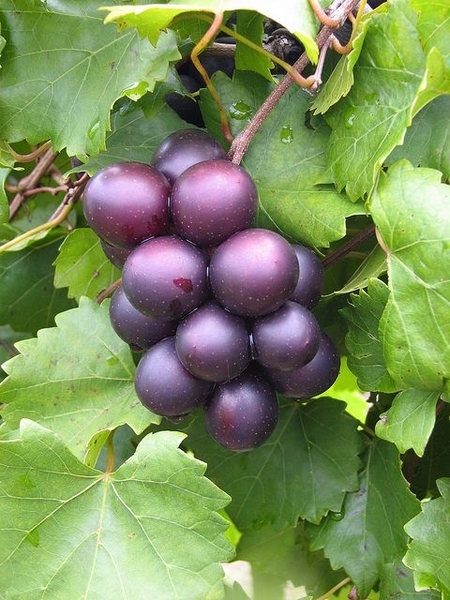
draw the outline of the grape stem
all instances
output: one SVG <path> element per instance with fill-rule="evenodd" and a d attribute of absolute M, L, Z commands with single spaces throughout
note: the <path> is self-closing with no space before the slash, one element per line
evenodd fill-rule
<path fill-rule="evenodd" d="M 347 584 L 351 582 L 351 581 L 350 577 L 347 577 L 338 583 L 324 594 L 315 600 L 326 600 Z"/>
<path fill-rule="evenodd" d="M 220 98 L 208 74 L 202 64 L 199 58 L 199 54 L 208 47 L 211 41 L 217 34 L 221 27 L 223 19 L 223 12 L 217 12 L 208 30 L 192 50 L 190 57 L 193 64 L 201 75 L 209 92 L 216 103 L 219 113 L 222 132 L 227 141 L 231 142 L 233 138 L 229 125 L 226 111 L 223 106 Z"/>
<path fill-rule="evenodd" d="M 231 145 L 228 155 L 229 159 L 236 164 L 240 164 L 254 136 L 270 113 L 294 81 L 288 73 L 266 99 L 244 129 L 236 136 Z M 317 37 L 317 44 L 320 51 L 324 46 L 328 46 L 336 28 L 342 25 L 348 16 L 359 3 L 359 0 L 336 0 L 330 7 L 329 12 L 329 16 L 337 25 L 332 28 L 328 26 L 324 26 L 320 31 Z M 293 67 L 297 73 L 302 73 L 310 61 L 306 53 L 303 53 L 298 60 L 294 63 Z"/>
<path fill-rule="evenodd" d="M 371 225 L 364 230 L 360 232 L 337 249 L 333 252 L 332 252 L 323 259 L 322 262 L 323 267 L 326 268 L 334 264 L 350 253 L 353 249 L 371 237 L 375 234 L 375 225 Z"/>
<path fill-rule="evenodd" d="M 122 279 L 120 278 L 115 281 L 109 286 L 103 290 L 96 296 L 95 301 L 99 304 L 100 304 L 107 298 L 112 295 L 117 288 L 121 285 Z"/>

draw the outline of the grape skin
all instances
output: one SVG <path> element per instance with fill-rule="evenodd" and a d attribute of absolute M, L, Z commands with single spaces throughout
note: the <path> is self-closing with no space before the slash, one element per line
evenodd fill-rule
<path fill-rule="evenodd" d="M 310 249 L 302 245 L 294 244 L 292 246 L 296 254 L 299 265 L 299 277 L 295 288 L 289 299 L 302 305 L 311 310 L 317 305 L 321 297 L 324 271 L 322 263 L 318 256 Z"/>
<path fill-rule="evenodd" d="M 112 295 L 109 310 L 110 320 L 114 330 L 120 338 L 131 346 L 135 350 L 145 350 L 165 337 L 173 335 L 177 327 L 177 323 L 173 321 L 164 321 L 156 320 L 144 315 L 131 304 L 126 296 L 122 286 L 119 286 Z"/>
<path fill-rule="evenodd" d="M 165 138 L 156 149 L 153 155 L 152 162 L 152 166 L 159 170 L 168 180 L 172 184 L 187 169 L 193 165 L 206 160 L 222 159 L 226 159 L 226 152 L 215 138 L 203 130 L 190 128 L 177 131 Z"/>
<path fill-rule="evenodd" d="M 319 347 L 321 333 L 319 325 L 313 314 L 306 308 L 294 302 L 288 301 L 274 312 L 254 320 L 252 331 L 252 335 L 255 352 L 255 357 L 259 363 L 267 367 L 284 371 L 288 371 L 299 368 L 309 362 L 315 355 Z"/>
<path fill-rule="evenodd" d="M 173 320 L 181 318 L 204 302 L 207 298 L 209 293 L 207 283 L 207 260 L 202 250 L 177 236 L 168 236 L 156 237 L 141 244 L 131 252 L 124 265 L 122 275 L 122 282 L 126 295 L 133 306 L 145 315 L 163 320 Z"/>
<path fill-rule="evenodd" d="M 217 382 L 224 382 L 241 374 L 250 362 L 251 355 L 249 337 L 246 324 L 244 320 L 226 311 L 214 302 L 209 302 L 188 315 L 178 326 L 175 337 L 177 354 L 183 365 L 194 375 L 205 380 Z"/>
<path fill-rule="evenodd" d="M 83 196 L 83 209 L 88 224 L 101 238 L 111 245 L 127 248 L 132 248 L 151 236 L 164 235 L 169 234 L 170 222 L 169 202 L 170 188 L 169 183 L 162 173 L 147 164 L 135 162 L 124 162 L 109 165 L 100 170 L 88 181 Z"/>
<path fill-rule="evenodd" d="M 226 448 L 237 451 L 249 450 L 260 446 L 272 433 L 276 426 L 278 418 L 278 405 L 276 393 L 267 381 L 250 368 L 238 377 L 226 383 L 218 384 L 205 407 L 205 421 L 208 432 L 214 440 Z"/>
<path fill-rule="evenodd" d="M 174 183 L 171 199 L 171 210 L 172 218 L 177 234 L 201 246 L 215 246 L 230 237 L 233 233 L 250 227 L 257 213 L 258 203 L 258 195 L 256 187 L 251 177 L 243 168 L 227 160 L 207 160 L 194 165 L 182 173 Z"/>
<path fill-rule="evenodd" d="M 326 333 L 322 332 L 319 348 L 313 359 L 304 366 L 292 371 L 283 371 L 272 369 L 266 369 L 265 374 L 268 380 L 278 392 L 288 398 L 296 398 L 301 399 L 310 398 L 326 391 L 334 382 L 339 374 L 340 364 L 340 359 L 336 348 L 332 340 Z"/>
<path fill-rule="evenodd" d="M 138 364 L 135 377 L 135 388 L 137 396 L 145 407 L 156 414 L 168 417 L 176 417 L 187 414 L 202 405 L 207 399 L 214 388 L 214 384 L 196 378 L 185 369 L 179 360 L 175 348 L 175 342 L 174 337 L 167 337 L 154 345 L 143 355 Z"/>
<path fill-rule="evenodd" d="M 282 236 L 269 230 L 254 228 L 235 233 L 216 248 L 210 262 L 210 284 L 216 299 L 229 311 L 241 316 L 254 317 L 270 313 L 278 308 L 289 298 L 295 287 L 298 277 L 298 262 L 293 248 Z"/>

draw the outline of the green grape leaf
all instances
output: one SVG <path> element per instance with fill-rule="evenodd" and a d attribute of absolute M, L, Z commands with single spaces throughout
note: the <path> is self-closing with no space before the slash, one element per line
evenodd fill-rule
<path fill-rule="evenodd" d="M 57 254 L 57 250 L 61 240 L 48 239 L 22 250 L 0 254 L 0 320 L 0 324 L 9 324 L 17 331 L 26 331 L 35 333 L 39 328 L 53 326 L 55 314 L 73 306 L 73 302 L 67 299 L 65 291 L 53 289 L 53 280 L 54 272 L 52 264 Z"/>
<path fill-rule="evenodd" d="M 384 161 L 396 146 L 402 143 L 407 129 L 419 109 L 439 94 L 450 93 L 449 67 L 445 64 L 442 53 L 446 44 L 442 40 L 450 35 L 449 6 L 430 16 L 429 26 L 432 31 L 442 30 L 444 37 L 432 35 L 439 47 L 425 55 L 423 45 L 427 35 L 421 28 L 421 23 L 409 0 L 398 0 L 389 4 L 389 11 L 372 15 L 360 57 L 354 69 L 354 85 L 346 97 L 327 112 L 327 119 L 333 130 L 330 140 L 328 155 L 329 174 L 339 190 L 345 187 L 351 199 L 358 199 L 371 191 Z M 414 6 L 419 11 L 428 1 L 415 2 Z"/>
<path fill-rule="evenodd" d="M 184 13 L 203 11 L 210 13 L 239 10 L 250 10 L 258 12 L 282 25 L 299 38 L 312 63 L 316 63 L 318 58 L 318 49 L 315 39 L 318 28 L 318 23 L 307 0 L 285 0 L 281 3 L 274 3 L 270 0 L 188 0 L 181 2 L 175 0 L 164 4 L 158 3 L 139 6 L 129 6 L 103 7 L 110 12 L 105 19 L 105 23 L 115 22 L 121 31 L 130 27 L 136 27 L 141 36 L 147 36 L 153 44 L 157 42 L 160 31 L 167 28 L 176 17 L 180 17 Z"/>
<path fill-rule="evenodd" d="M 290 401 L 283 404 L 278 425 L 275 431 L 266 443 L 249 453 L 235 454 L 217 445 L 206 432 L 198 419 L 193 421 L 194 433 L 186 442 L 200 458 L 208 461 L 208 476 L 233 497 L 227 511 L 239 530 L 272 524 L 277 528 L 295 524 L 299 518 L 317 522 L 329 511 L 339 511 L 346 491 L 357 489 L 357 472 L 360 466 L 358 453 L 361 449 L 356 420 L 344 414 L 345 404 L 339 401 L 327 398 L 321 398 L 305 405 Z M 185 432 L 191 433 L 189 426 Z"/>
<path fill-rule="evenodd" d="M 441 174 L 430 169 L 414 168 L 406 161 L 400 161 L 389 168 L 387 174 L 381 174 L 378 185 L 370 202 L 370 209 L 377 228 L 380 242 L 387 255 L 390 295 L 380 323 L 380 335 L 387 367 L 391 376 L 404 389 L 414 388 L 432 391 L 444 389 L 444 382 L 450 378 L 450 322 L 448 318 L 450 303 L 450 188 L 441 183 Z"/>
<path fill-rule="evenodd" d="M 24 418 L 17 439 L 0 442 L 0 476 L 2 483 L 0 498 L 1 525 L 0 576 L 5 597 L 33 598 L 70 596 L 74 598 L 122 600 L 132 592 L 134 598 L 153 598 L 172 600 L 183 590 L 183 599 L 221 598 L 223 573 L 220 562 L 231 558 L 231 548 L 224 535 L 227 522 L 215 512 L 227 503 L 228 497 L 204 477 L 205 465 L 181 452 L 178 447 L 183 434 L 163 432 L 148 436 L 140 443 L 134 456 L 112 473 L 103 473 L 83 465 L 54 433 Z"/>
<path fill-rule="evenodd" d="M 89 441 L 100 432 L 112 430 L 127 422 L 136 433 L 143 431 L 151 422 L 160 422 L 158 418 L 140 404 L 134 390 L 134 364 L 129 347 L 115 333 L 110 324 L 107 305 L 100 306 L 86 298 L 81 298 L 79 307 L 59 314 L 56 318 L 57 327 L 39 330 L 37 337 L 16 343 L 19 354 L 2 366 L 9 376 L 0 385 L 0 402 L 6 404 L 1 415 L 9 428 L 16 428 L 22 418 L 30 418 L 42 425 L 50 428 L 61 436 L 69 447 L 80 459 L 84 459 Z"/>
<path fill-rule="evenodd" d="M 387 267 L 386 262 L 386 255 L 380 246 L 376 245 L 370 253 L 366 255 L 364 259 L 359 266 L 355 270 L 350 278 L 344 286 L 328 295 L 342 295 L 357 291 L 367 287 L 372 279 L 374 279 L 386 271 Z"/>
<path fill-rule="evenodd" d="M 422 109 L 414 119 L 412 125 L 407 131 L 403 144 L 395 148 L 385 163 L 389 166 L 402 158 L 408 159 L 413 165 L 432 168 L 441 171 L 446 179 L 450 179 L 450 145 L 448 141 L 450 137 L 450 122 L 448 116 L 450 112 L 450 96 L 446 95 L 435 99 Z"/>
<path fill-rule="evenodd" d="M 54 284 L 56 288 L 68 287 L 68 296 L 79 300 L 82 295 L 94 299 L 120 277 L 120 271 L 111 264 L 104 252 L 98 237 L 90 228 L 77 228 L 67 236 L 60 247 L 58 256 L 54 262 L 55 268 Z"/>
<path fill-rule="evenodd" d="M 395 562 L 384 565 L 380 580 L 379 593 L 379 598 L 387 600 L 396 598 L 398 600 L 440 600 L 440 596 L 437 592 L 430 589 L 421 591 L 416 591 L 414 580 L 414 572 L 404 565 L 400 559 Z"/>
<path fill-rule="evenodd" d="M 270 57 L 258 51 L 237 39 L 235 58 L 235 68 L 242 71 L 252 71 L 261 75 L 272 82 L 273 78 L 271 71 L 274 65 Z M 236 22 L 236 32 L 260 47 L 264 32 L 264 20 L 263 15 L 250 11 L 238 11 Z"/>
<path fill-rule="evenodd" d="M 317 597 L 322 595 L 342 580 L 345 576 L 342 571 L 333 571 L 328 561 L 321 551 L 313 552 L 309 551 L 309 543 L 303 522 L 295 527 L 287 527 L 279 530 L 269 525 L 256 529 L 249 529 L 245 530 L 237 548 L 237 559 L 247 561 L 252 565 L 252 574 L 264 575 L 272 582 L 277 582 L 280 588 L 284 586 L 287 580 L 298 586 L 302 585 L 308 594 Z"/>
<path fill-rule="evenodd" d="M 82 4 L 67 0 L 56 3 L 40 2 L 30 4 L 27 10 L 17 10 L 14 0 L 5 0 L 2 12 L 5 35 L 8 41 L 3 53 L 4 62 L 0 74 L 0 129 L 4 138 L 11 142 L 27 139 L 31 144 L 51 139 L 55 150 L 66 148 L 69 155 L 85 156 L 98 154 L 105 146 L 105 134 L 110 127 L 109 112 L 115 101 L 124 95 L 137 99 L 148 90 L 152 90 L 156 82 L 165 79 L 169 64 L 180 57 L 173 32 L 162 33 L 155 48 L 145 39 L 140 39 L 135 31 L 120 35 L 113 26 L 106 26 L 98 9 L 101 4 L 100 0 Z M 29 32 L 39 30 L 39 39 Z"/>
<path fill-rule="evenodd" d="M 140 101 L 136 103 L 129 102 L 123 105 L 121 109 L 113 113 L 111 117 L 111 125 L 112 131 L 106 137 L 107 150 L 94 157 L 90 158 L 87 164 L 77 170 L 86 170 L 92 175 L 101 168 L 109 164 L 125 161 L 134 161 L 150 163 L 155 149 L 164 139 L 174 132 L 187 127 L 192 127 L 176 115 L 165 103 L 160 104 L 155 110 L 150 104 L 157 101 L 154 97 L 157 93 L 148 95 Z M 147 111 L 152 113 L 147 117 Z M 164 102 L 162 97 L 159 101 Z"/>
<path fill-rule="evenodd" d="M 349 353 L 348 362 L 349 368 L 356 374 L 359 387 L 364 390 L 390 392 L 397 391 L 398 387 L 388 372 L 384 358 L 382 345 L 378 335 L 379 323 L 389 297 L 389 289 L 383 282 L 377 279 L 371 279 L 368 284 L 368 288 L 350 296 L 348 306 L 340 311 L 347 321 L 348 331 L 345 341 Z"/>
<path fill-rule="evenodd" d="M 360 476 L 359 491 L 347 494 L 339 519 L 331 514 L 318 526 L 309 525 L 309 531 L 312 537 L 311 549 L 315 550 L 323 548 L 333 568 L 343 567 L 356 586 L 360 597 L 366 597 L 379 579 L 383 572 L 384 565 L 400 558 L 404 555 L 407 545 L 407 536 L 403 530 L 404 524 L 420 511 L 419 503 L 409 490 L 401 472 L 399 454 L 394 445 L 375 439 L 368 447 L 365 457 L 365 467 Z"/>
<path fill-rule="evenodd" d="M 406 524 L 405 530 L 412 539 L 404 560 L 405 564 L 416 571 L 419 576 L 419 580 L 426 581 L 429 586 L 437 589 L 450 595 L 450 479 L 439 479 L 437 484 L 441 497 L 426 501 L 422 503 L 422 512 L 416 516 Z"/>
<path fill-rule="evenodd" d="M 375 433 L 382 439 L 395 443 L 400 453 L 404 453 L 409 449 L 413 449 L 418 456 L 423 456 L 425 447 L 434 428 L 436 407 L 440 393 L 411 389 L 402 391 L 394 398 L 391 408 L 380 416 L 380 420 L 376 424 Z"/>
<path fill-rule="evenodd" d="M 328 111 L 331 106 L 337 103 L 340 99 L 348 94 L 354 82 L 353 70 L 361 52 L 368 25 L 370 24 L 370 12 L 357 25 L 357 31 L 352 40 L 352 48 L 350 52 L 343 55 L 329 77 L 325 82 L 311 104 L 311 110 L 316 114 L 322 114 Z"/>
<path fill-rule="evenodd" d="M 283 235 L 302 242 L 311 247 L 328 247 L 331 241 L 344 237 L 346 230 L 346 217 L 365 213 L 364 205 L 352 203 L 345 195 L 339 193 L 331 186 L 317 184 L 325 169 L 325 152 L 329 131 L 323 123 L 316 128 L 305 124 L 305 114 L 309 108 L 309 100 L 304 91 L 293 86 L 276 105 L 252 140 L 242 164 L 251 174 L 257 185 L 260 198 L 259 225 L 279 230 Z M 213 80 L 228 114 L 233 134 L 239 132 L 270 90 L 270 84 L 265 80 L 248 72 L 237 72 L 232 80 L 219 73 Z M 203 99 L 202 111 L 210 131 L 217 132 L 219 120 L 216 107 Z M 206 91 L 201 97 L 206 98 Z"/>

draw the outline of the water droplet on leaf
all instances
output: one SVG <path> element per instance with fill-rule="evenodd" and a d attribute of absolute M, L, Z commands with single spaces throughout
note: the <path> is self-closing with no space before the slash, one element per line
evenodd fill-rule
<path fill-rule="evenodd" d="M 249 105 L 242 101 L 237 101 L 232 104 L 229 109 L 230 115 L 233 118 L 237 120 L 242 120 L 246 119 L 250 117 L 252 112 Z"/>
<path fill-rule="evenodd" d="M 293 131 L 292 127 L 284 125 L 281 129 L 280 132 L 280 140 L 285 144 L 290 144 L 293 140 Z"/>

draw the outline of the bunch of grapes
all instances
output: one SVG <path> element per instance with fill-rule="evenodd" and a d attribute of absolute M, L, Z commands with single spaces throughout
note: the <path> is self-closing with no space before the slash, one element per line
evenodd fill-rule
<path fill-rule="evenodd" d="M 253 227 L 258 207 L 257 189 L 251 177 L 242 167 L 231 162 L 218 142 L 203 130 L 187 129 L 171 135 L 156 149 L 151 164 L 123 162 L 106 166 L 90 179 L 84 193 L 84 210 L 87 222 L 100 238 L 106 255 L 122 272 L 121 284 L 112 295 L 110 306 L 111 323 L 117 334 L 133 348 L 142 352 L 136 369 L 135 386 L 138 397 L 148 409 L 162 416 L 177 420 L 203 405 L 207 430 L 218 443 L 232 450 L 247 450 L 259 446 L 272 434 L 278 419 L 277 391 L 289 398 L 306 399 L 323 392 L 335 381 L 339 368 L 339 357 L 333 342 L 320 328 L 312 310 L 320 298 L 323 274 L 322 265 L 316 254 L 304 246 L 293 244 L 274 231 Z"/>

